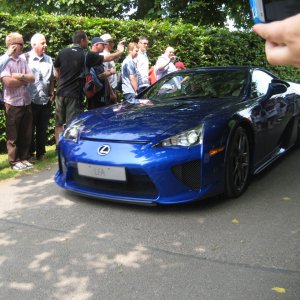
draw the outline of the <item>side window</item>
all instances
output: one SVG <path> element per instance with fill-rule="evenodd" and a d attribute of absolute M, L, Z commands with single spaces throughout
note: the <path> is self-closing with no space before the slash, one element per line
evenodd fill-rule
<path fill-rule="evenodd" d="M 267 93 L 270 82 L 271 84 L 272 77 L 268 74 L 262 71 L 258 70 L 254 70 L 252 74 L 251 89 L 251 93 L 250 97 L 253 98 L 255 98 L 263 96 Z"/>

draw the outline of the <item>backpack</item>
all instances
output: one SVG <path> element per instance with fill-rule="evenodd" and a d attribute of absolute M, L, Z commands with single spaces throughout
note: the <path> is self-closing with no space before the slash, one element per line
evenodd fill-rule
<path fill-rule="evenodd" d="M 103 89 L 103 85 L 99 78 L 97 77 L 95 69 L 92 66 L 89 70 L 89 71 L 85 76 L 85 83 L 84 90 L 87 97 L 87 98 L 91 98 L 95 96 L 97 93 Z"/>
<path fill-rule="evenodd" d="M 87 54 L 85 54 L 85 62 L 84 89 L 85 94 L 87 98 L 91 98 L 95 96 L 97 93 L 103 89 L 103 84 L 99 78 L 98 79 L 96 71 L 94 67 L 91 67 L 89 70 L 86 65 L 86 60 Z"/>
<path fill-rule="evenodd" d="M 149 80 L 151 85 L 155 83 L 157 80 L 156 72 L 155 67 L 156 66 L 152 66 L 149 70 L 148 74 L 149 76 Z"/>

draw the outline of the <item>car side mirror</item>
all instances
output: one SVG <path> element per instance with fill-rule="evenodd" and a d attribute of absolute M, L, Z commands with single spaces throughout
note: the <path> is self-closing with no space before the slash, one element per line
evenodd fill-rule
<path fill-rule="evenodd" d="M 278 79 L 273 79 L 270 84 L 269 87 L 269 92 L 270 96 L 278 94 L 285 93 L 290 85 L 286 82 Z"/>

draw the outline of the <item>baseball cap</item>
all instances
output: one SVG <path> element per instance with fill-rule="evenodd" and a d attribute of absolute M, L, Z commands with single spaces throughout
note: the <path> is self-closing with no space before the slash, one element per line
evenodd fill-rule
<path fill-rule="evenodd" d="M 100 36 L 101 39 L 106 42 L 107 41 L 114 41 L 114 40 L 110 34 L 104 34 Z"/>
<path fill-rule="evenodd" d="M 91 41 L 91 45 L 94 45 L 99 43 L 104 45 L 108 45 L 108 43 L 103 41 L 105 40 L 101 39 L 103 38 L 98 37 L 94 37 Z"/>
<path fill-rule="evenodd" d="M 185 65 L 183 64 L 185 63 L 178 61 L 180 62 L 176 62 L 175 65 L 175 67 L 179 69 L 186 69 Z"/>

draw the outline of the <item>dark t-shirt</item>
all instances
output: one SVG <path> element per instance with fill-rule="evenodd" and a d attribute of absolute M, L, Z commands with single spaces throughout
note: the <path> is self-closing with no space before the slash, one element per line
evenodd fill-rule
<path fill-rule="evenodd" d="M 54 67 L 60 69 L 60 77 L 58 81 L 57 94 L 58 96 L 69 97 L 77 97 L 82 98 L 83 94 L 83 88 L 84 82 L 83 75 L 85 67 L 85 53 L 86 55 L 86 66 L 89 68 L 93 66 L 99 65 L 103 63 L 103 56 L 93 52 L 87 52 L 82 48 L 78 46 L 73 46 L 70 48 L 66 48 L 61 50 L 58 55 L 54 63 Z"/>

